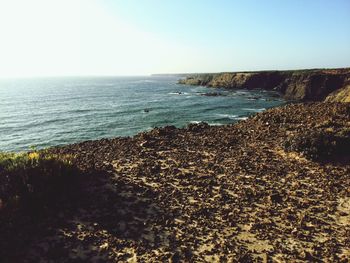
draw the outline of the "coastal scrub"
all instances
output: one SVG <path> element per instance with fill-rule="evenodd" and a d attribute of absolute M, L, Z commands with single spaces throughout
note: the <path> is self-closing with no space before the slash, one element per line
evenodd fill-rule
<path fill-rule="evenodd" d="M 68 155 L 60 155 L 50 154 L 44 151 L 34 151 L 27 153 L 0 153 L 0 211 L 6 208 L 10 210 L 18 207 L 21 201 L 27 201 L 33 198 L 47 198 L 54 193 L 63 181 L 70 179 L 68 177 L 72 175 L 73 169 L 72 163 L 73 157 Z"/>

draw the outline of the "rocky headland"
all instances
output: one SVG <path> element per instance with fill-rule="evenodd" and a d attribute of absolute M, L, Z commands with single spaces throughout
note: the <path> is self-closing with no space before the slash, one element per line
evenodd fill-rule
<path fill-rule="evenodd" d="M 280 71 L 237 72 L 227 73 L 199 74 L 190 75 L 183 79 L 179 80 L 179 84 L 196 85 L 201 85 L 211 87 L 218 87 L 232 89 L 254 89 L 273 90 L 281 93 L 284 98 L 288 100 L 311 101 L 321 101 L 327 98 L 327 96 L 332 95 L 332 101 L 336 100 L 334 96 L 334 92 L 346 93 L 347 100 L 350 100 L 349 89 L 342 91 L 346 86 L 350 85 L 350 68 L 344 68 L 340 69 L 318 69 L 302 70 Z"/>
<path fill-rule="evenodd" d="M 57 186 L 51 203 L 35 200 L 8 216 L 0 213 L 0 257 L 2 262 L 226 262 L 349 262 L 350 251 L 350 103 L 324 103 L 291 104 L 259 113 L 235 124 L 223 126 L 210 126 L 206 124 L 192 124 L 185 128 L 165 127 L 142 133 L 133 137 L 97 140 L 48 149 L 47 153 L 59 156 L 74 156 L 73 164 L 79 173 Z M 26 183 L 35 193 L 35 186 L 44 184 L 32 180 L 29 175 Z M 1 189 L 1 194 L 8 193 L 11 188 Z M 6 212 L 6 202 L 1 205 Z"/>

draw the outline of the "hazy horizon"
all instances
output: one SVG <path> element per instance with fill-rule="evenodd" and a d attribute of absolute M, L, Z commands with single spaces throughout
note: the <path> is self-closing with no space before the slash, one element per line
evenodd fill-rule
<path fill-rule="evenodd" d="M 134 77 L 150 77 L 160 75 L 180 75 L 203 74 L 217 74 L 229 72 L 231 73 L 238 72 L 248 72 L 271 71 L 284 71 L 297 70 L 295 71 L 302 70 L 318 70 L 339 69 L 350 68 L 350 66 L 344 66 L 346 67 L 323 68 L 305 68 L 283 69 L 272 69 L 250 70 L 240 70 L 234 71 L 200 72 L 191 72 L 165 73 L 167 72 L 161 73 L 154 73 L 146 74 L 140 75 L 142 74 L 135 75 L 137 74 L 133 74 L 117 75 L 119 74 L 111 75 L 56 75 L 43 75 L 21 76 L 0 76 L 0 80 L 13 79 L 29 79 L 34 78 L 32 79 L 39 78 L 37 79 L 44 78 L 103 78 Z"/>
<path fill-rule="evenodd" d="M 26 1 L 14 0 L 0 0 L 0 30 L 2 37 L 0 44 L 0 78 L 53 77 L 146 76 L 154 74 L 180 74 L 270 70 L 283 70 L 350 67 L 350 2 L 345 0 L 327 1 L 279 1 L 275 0 L 263 1 L 232 1 L 224 0 L 212 2 L 195 0 L 190 2 L 152 0 L 148 1 L 74 0 L 49 1 L 41 0 Z"/>

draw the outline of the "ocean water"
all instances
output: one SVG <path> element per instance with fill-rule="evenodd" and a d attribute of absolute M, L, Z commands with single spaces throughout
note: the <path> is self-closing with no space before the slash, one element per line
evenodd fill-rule
<path fill-rule="evenodd" d="M 183 127 L 190 123 L 205 121 L 212 125 L 221 125 L 235 122 L 243 119 L 250 115 L 268 108 L 284 104 L 283 100 L 276 97 L 274 93 L 263 91 L 255 91 L 214 89 L 205 87 L 196 87 L 177 84 L 178 77 L 111 77 L 89 78 L 59 78 L 19 79 L 15 80 L 5 79 L 0 80 L 0 151 L 25 151 L 32 147 L 41 148 L 103 138 L 109 138 L 119 136 L 131 136 L 141 132 L 168 125 Z M 201 94 L 210 92 L 220 92 L 225 96 L 205 96 Z"/>

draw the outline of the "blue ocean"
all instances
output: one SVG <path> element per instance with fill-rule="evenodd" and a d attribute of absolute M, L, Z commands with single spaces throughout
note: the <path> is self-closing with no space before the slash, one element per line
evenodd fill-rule
<path fill-rule="evenodd" d="M 170 76 L 147 77 L 98 77 L 90 78 L 84 77 L 21 79 L 0 79 L 0 151 L 25 151 L 34 147 L 38 149 L 51 146 L 61 145 L 84 141 L 121 136 L 131 136 L 141 132 L 168 125 L 183 127 L 190 123 L 195 123 L 203 121 L 213 125 L 222 125 L 239 121 L 250 115 L 284 103 L 275 93 L 265 91 L 229 90 L 181 85 L 177 84 L 179 77 Z M 204 96 L 209 94 L 218 93 L 221 96 Z"/>

